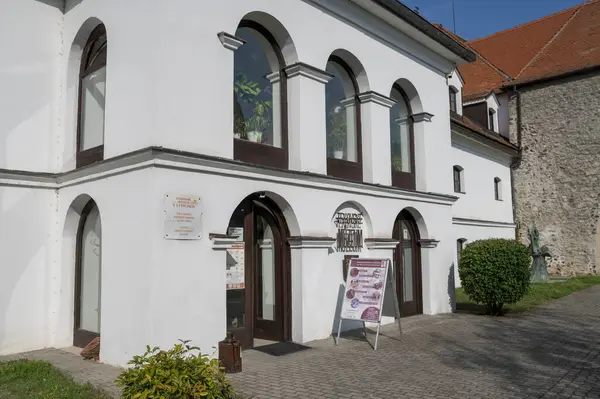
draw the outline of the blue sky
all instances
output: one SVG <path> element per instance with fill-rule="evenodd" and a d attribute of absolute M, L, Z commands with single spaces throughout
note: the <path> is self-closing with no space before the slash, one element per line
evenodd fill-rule
<path fill-rule="evenodd" d="M 541 17 L 584 3 L 584 0 L 454 0 L 456 16 L 456 33 L 466 39 L 470 40 L 482 37 L 498 31 L 504 30 Z M 405 4 L 413 9 L 418 5 L 420 14 L 431 22 L 438 22 L 451 31 L 453 30 L 452 6 L 452 0 L 400 0 Z"/>

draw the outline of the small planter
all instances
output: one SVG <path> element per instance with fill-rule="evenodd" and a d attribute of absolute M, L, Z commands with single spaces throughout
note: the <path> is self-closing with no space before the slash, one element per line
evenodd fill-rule
<path fill-rule="evenodd" d="M 334 153 L 333 154 L 334 158 L 339 159 L 343 159 L 344 153 L 344 151 L 342 150 L 336 150 L 332 152 Z"/>
<path fill-rule="evenodd" d="M 247 132 L 247 134 L 248 140 L 257 143 L 261 143 L 262 136 L 262 132 L 258 131 L 249 131 L 251 132 Z"/>

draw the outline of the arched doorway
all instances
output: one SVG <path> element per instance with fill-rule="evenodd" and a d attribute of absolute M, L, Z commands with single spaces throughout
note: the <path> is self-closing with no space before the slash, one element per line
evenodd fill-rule
<path fill-rule="evenodd" d="M 257 344 L 256 340 L 273 341 L 277 342 L 291 340 L 291 294 L 290 255 L 288 243 L 289 230 L 279 207 L 265 195 L 250 195 L 241 202 L 234 212 L 229 223 L 227 235 L 238 237 L 235 244 L 236 252 L 230 252 L 227 261 L 228 276 L 234 269 L 238 276 L 237 283 L 227 285 L 227 331 L 234 333 L 244 349 L 253 347 Z"/>
<path fill-rule="evenodd" d="M 399 240 L 399 243 L 394 251 L 394 271 L 396 282 L 397 294 L 402 317 L 410 316 L 422 313 L 422 277 L 421 258 L 419 242 L 420 237 L 416 221 L 412 215 L 408 210 L 403 210 L 396 219 L 393 230 L 393 238 Z"/>
<path fill-rule="evenodd" d="M 101 318 L 101 224 L 99 210 L 94 201 L 90 199 L 82 210 L 77 233 L 74 308 L 74 331 L 73 346 L 78 347 L 84 347 L 96 337 L 100 336 Z"/>

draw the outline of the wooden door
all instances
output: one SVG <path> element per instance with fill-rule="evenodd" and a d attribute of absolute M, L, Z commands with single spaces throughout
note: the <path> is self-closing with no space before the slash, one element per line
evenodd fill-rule
<path fill-rule="evenodd" d="M 289 266 L 289 254 L 286 240 L 288 236 L 283 217 L 275 212 L 260 199 L 250 198 L 239 204 L 230 221 L 229 230 L 237 231 L 241 238 L 237 246 L 243 246 L 244 270 L 244 288 L 227 289 L 227 331 L 232 332 L 241 343 L 243 349 L 253 348 L 255 339 L 282 341 L 289 339 L 290 329 Z"/>

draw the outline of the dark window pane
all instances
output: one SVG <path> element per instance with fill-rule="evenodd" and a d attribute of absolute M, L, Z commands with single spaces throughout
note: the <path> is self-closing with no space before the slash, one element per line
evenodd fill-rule
<path fill-rule="evenodd" d="M 410 109 L 403 95 L 395 86 L 392 91 L 391 96 L 396 102 L 390 110 L 390 136 L 392 171 L 411 173 L 411 158 L 412 146 L 410 134 L 411 126 Z"/>
<path fill-rule="evenodd" d="M 342 159 L 354 162 L 358 162 L 358 142 L 357 109 L 359 105 L 356 97 L 357 95 L 354 84 L 353 78 L 345 67 L 335 61 L 329 60 L 326 67 L 327 71 L 335 76 L 326 86 L 326 126 L 327 136 L 326 140 L 328 157 L 333 158 Z"/>
<path fill-rule="evenodd" d="M 275 51 L 263 35 L 251 28 L 241 27 L 236 32 L 236 36 L 246 41 L 234 54 L 234 137 L 239 139 L 248 140 L 258 143 L 282 147 L 281 120 L 281 96 L 280 66 Z"/>

